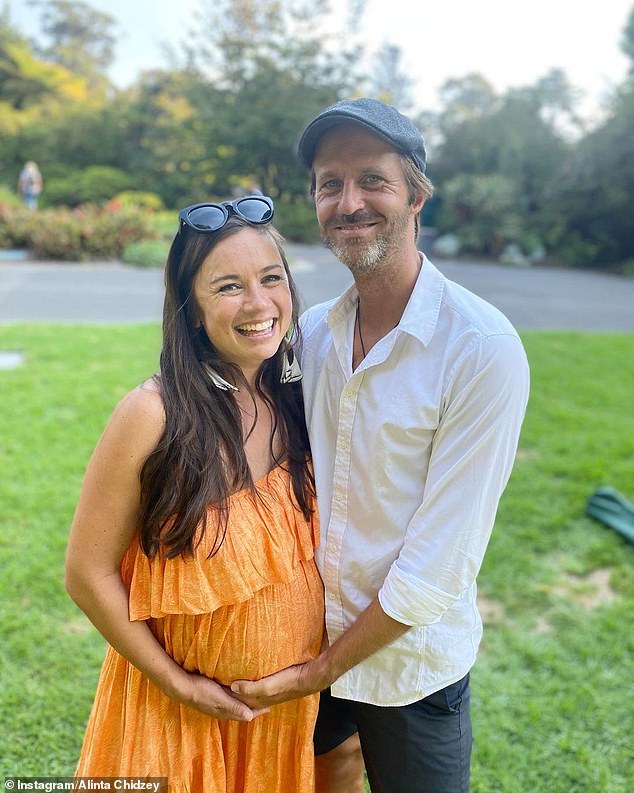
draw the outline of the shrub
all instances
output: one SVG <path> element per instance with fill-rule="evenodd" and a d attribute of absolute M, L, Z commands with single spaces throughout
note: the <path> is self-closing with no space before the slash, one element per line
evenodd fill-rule
<path fill-rule="evenodd" d="M 44 205 L 49 206 L 65 205 L 73 207 L 86 203 L 103 203 L 131 187 L 132 181 L 130 176 L 122 170 L 107 166 L 92 166 L 85 169 L 68 171 L 65 175 L 51 178 L 47 181 L 42 197 Z"/>
<path fill-rule="evenodd" d="M 118 207 L 112 203 L 105 207 L 85 205 L 72 210 L 65 208 L 42 210 L 31 212 L 24 209 L 12 209 L 0 206 L 0 244 L 27 246 L 37 256 L 45 259 L 84 260 L 93 258 L 120 259 L 124 249 L 130 243 L 157 236 L 149 224 L 147 215 L 139 210 Z"/>
<path fill-rule="evenodd" d="M 6 205 L 10 207 L 18 207 L 22 205 L 22 202 L 16 192 L 8 186 L 4 184 L 0 184 L 0 205 Z"/>
<path fill-rule="evenodd" d="M 113 200 L 122 206 L 128 208 L 138 208 L 150 211 L 159 211 L 164 208 L 162 200 L 157 193 L 132 190 L 126 190 L 115 195 Z"/>
<path fill-rule="evenodd" d="M 126 246 L 123 251 L 122 259 L 125 263 L 141 267 L 147 267 L 160 268 L 164 267 L 167 257 L 169 249 L 169 243 L 163 240 L 140 240 L 142 241 L 133 242 Z"/>
<path fill-rule="evenodd" d="M 275 202 L 275 215 L 274 222 L 276 226 L 286 239 L 306 243 L 318 242 L 320 238 L 319 230 L 315 215 L 315 209 L 312 201 L 306 200 L 301 202 L 287 203 L 278 198 Z"/>
<path fill-rule="evenodd" d="M 6 204 L 0 201 L 0 248 L 20 248 L 29 247 L 29 242 L 34 224 L 39 214 L 25 208 L 18 202 L 17 206 Z"/>
<path fill-rule="evenodd" d="M 178 229 L 178 219 L 176 211 L 163 210 L 151 214 L 148 219 L 151 229 L 155 232 L 155 236 L 165 240 L 172 241 Z"/>
<path fill-rule="evenodd" d="M 518 204 L 515 185 L 507 177 L 496 174 L 462 174 L 449 180 L 444 187 L 442 194 L 443 202 L 439 213 L 438 224 L 441 231 L 451 231 L 459 237 L 462 251 L 472 253 L 493 256 L 499 255 L 507 243 L 512 242 L 518 243 L 524 231 L 519 214 L 516 208 Z"/>

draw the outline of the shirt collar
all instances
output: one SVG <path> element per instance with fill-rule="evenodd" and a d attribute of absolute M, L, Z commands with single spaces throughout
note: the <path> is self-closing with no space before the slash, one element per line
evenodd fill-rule
<path fill-rule="evenodd" d="M 411 335 L 420 341 L 424 346 L 428 345 L 433 337 L 437 324 L 445 283 L 445 278 L 425 255 L 421 253 L 422 265 L 416 282 L 397 328 Z M 348 321 L 351 315 L 355 313 L 358 297 L 357 287 L 353 283 L 340 297 L 329 310 L 327 320 L 331 332 L 342 323 Z"/>

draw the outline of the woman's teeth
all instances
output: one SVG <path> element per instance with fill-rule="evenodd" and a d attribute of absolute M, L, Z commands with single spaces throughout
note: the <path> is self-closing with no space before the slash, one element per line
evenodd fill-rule
<path fill-rule="evenodd" d="M 259 332 L 267 330 L 272 328 L 274 322 L 273 318 L 269 320 L 264 322 L 254 323 L 245 323 L 237 326 L 238 331 L 255 332 Z"/>

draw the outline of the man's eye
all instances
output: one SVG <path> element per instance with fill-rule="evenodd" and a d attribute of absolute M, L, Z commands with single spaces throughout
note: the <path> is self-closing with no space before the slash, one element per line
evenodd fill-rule
<path fill-rule="evenodd" d="M 381 182 L 383 178 L 377 175 L 369 175 L 365 177 L 365 182 L 372 185 L 373 184 L 377 184 Z"/>
<path fill-rule="evenodd" d="M 338 181 L 333 179 L 334 180 L 329 180 L 325 182 L 320 186 L 320 190 L 324 191 L 331 191 L 337 189 L 338 185 Z"/>

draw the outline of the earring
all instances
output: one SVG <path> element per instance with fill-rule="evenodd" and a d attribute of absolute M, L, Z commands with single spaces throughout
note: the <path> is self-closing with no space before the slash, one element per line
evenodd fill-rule
<path fill-rule="evenodd" d="M 218 388 L 226 391 L 231 390 L 236 392 L 240 390 L 234 385 L 230 383 L 219 375 L 209 364 L 203 362 L 202 366 L 214 385 Z"/>
<path fill-rule="evenodd" d="M 294 334 L 294 326 L 291 324 L 285 336 L 286 347 L 282 356 L 282 370 L 280 380 L 281 384 L 286 384 L 300 381 L 303 376 L 297 358 L 291 345 L 291 340 Z"/>

